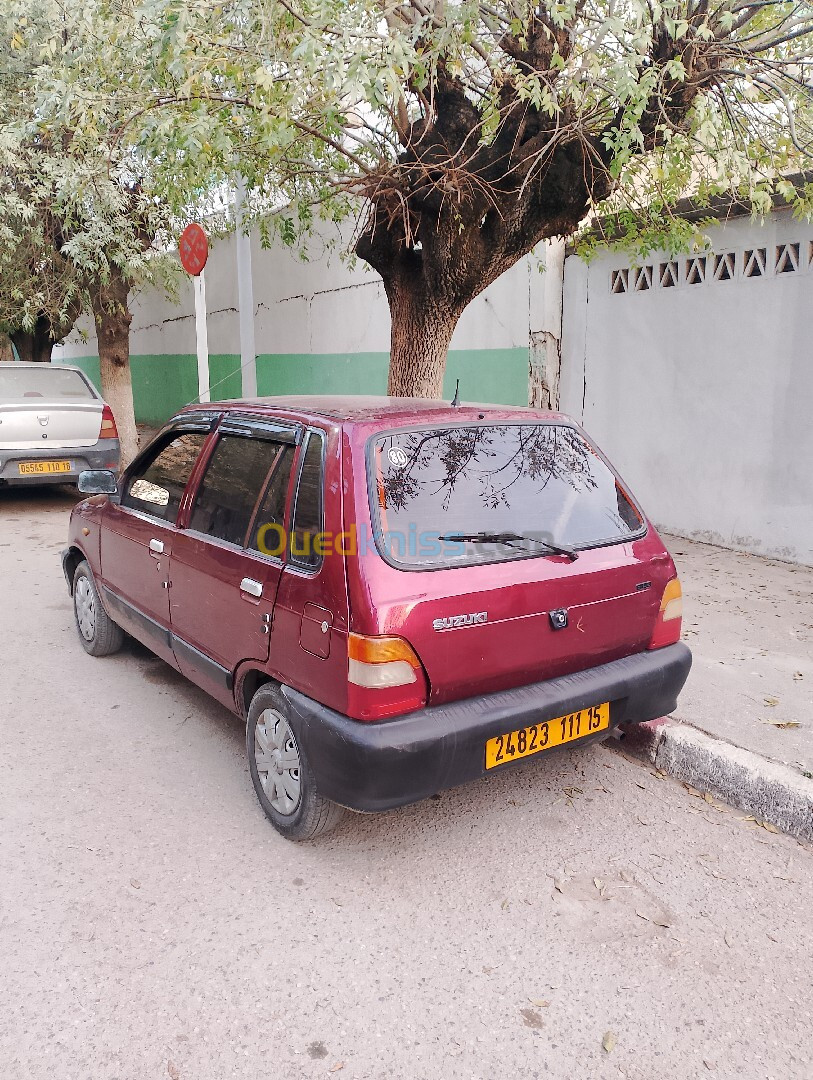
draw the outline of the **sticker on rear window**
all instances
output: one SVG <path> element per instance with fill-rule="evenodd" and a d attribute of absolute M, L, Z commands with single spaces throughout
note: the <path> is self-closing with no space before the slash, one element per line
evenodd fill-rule
<path fill-rule="evenodd" d="M 406 452 L 400 447 L 394 446 L 389 449 L 388 454 L 388 458 L 391 464 L 397 468 L 402 468 L 406 466 L 408 459 Z"/>

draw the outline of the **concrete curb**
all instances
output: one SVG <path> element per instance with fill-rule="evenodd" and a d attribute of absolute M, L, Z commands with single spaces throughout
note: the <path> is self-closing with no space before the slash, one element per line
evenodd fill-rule
<path fill-rule="evenodd" d="M 626 727 L 622 750 L 649 761 L 663 772 L 750 814 L 762 822 L 766 822 L 799 839 L 813 840 L 813 781 L 791 769 L 740 747 L 716 738 L 690 725 L 666 718 Z"/>

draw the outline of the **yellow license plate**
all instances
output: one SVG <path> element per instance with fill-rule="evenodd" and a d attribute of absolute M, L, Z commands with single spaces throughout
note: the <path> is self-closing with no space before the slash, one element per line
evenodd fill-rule
<path fill-rule="evenodd" d="M 491 769 L 503 764 L 521 759 L 554 747 L 580 739 L 609 727 L 609 702 L 589 708 L 489 739 L 485 747 L 485 768 Z"/>
<path fill-rule="evenodd" d="M 19 475 L 33 475 L 50 474 L 69 473 L 71 470 L 71 461 L 39 461 L 37 462 L 28 462 L 18 464 Z"/>

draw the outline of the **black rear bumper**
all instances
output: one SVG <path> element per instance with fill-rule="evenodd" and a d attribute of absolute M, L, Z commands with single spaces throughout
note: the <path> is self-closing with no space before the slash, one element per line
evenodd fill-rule
<path fill-rule="evenodd" d="M 485 696 L 469 698 L 376 723 L 364 723 L 350 719 L 285 686 L 281 689 L 289 705 L 289 720 L 325 797 L 357 811 L 380 811 L 415 802 L 437 792 L 485 775 L 484 748 L 488 738 L 609 701 L 611 725 L 648 721 L 673 711 L 691 668 L 691 652 L 681 642 L 661 649 L 642 653 L 578 673 Z M 606 730 L 578 741 L 588 742 L 607 737 Z"/>
<path fill-rule="evenodd" d="M 75 484 L 81 472 L 88 470 L 118 470 L 120 456 L 120 444 L 118 439 L 105 439 L 84 447 L 63 449 L 46 447 L 27 450 L 10 450 L 0 448 L 0 486 L 27 486 L 49 484 Z M 26 475 L 19 475 L 19 464 L 24 463 L 36 463 L 43 460 L 67 460 L 70 464 L 70 471 L 65 473 Z"/>

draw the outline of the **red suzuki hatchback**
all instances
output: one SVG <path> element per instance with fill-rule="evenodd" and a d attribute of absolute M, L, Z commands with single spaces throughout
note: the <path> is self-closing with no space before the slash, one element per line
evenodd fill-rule
<path fill-rule="evenodd" d="M 672 711 L 690 669 L 691 653 L 681 642 L 681 592 L 673 561 L 627 488 L 583 430 L 565 416 L 524 409 L 403 399 L 290 397 L 190 407 L 173 418 L 116 482 L 111 473 L 82 473 L 79 489 L 96 495 L 75 507 L 63 561 L 83 648 L 98 657 L 118 650 L 126 631 L 246 720 L 249 769 L 262 809 L 288 839 L 312 839 L 335 825 L 345 809 L 379 811 L 405 804 L 561 746 L 605 739 L 616 724 L 641 722 Z"/>

